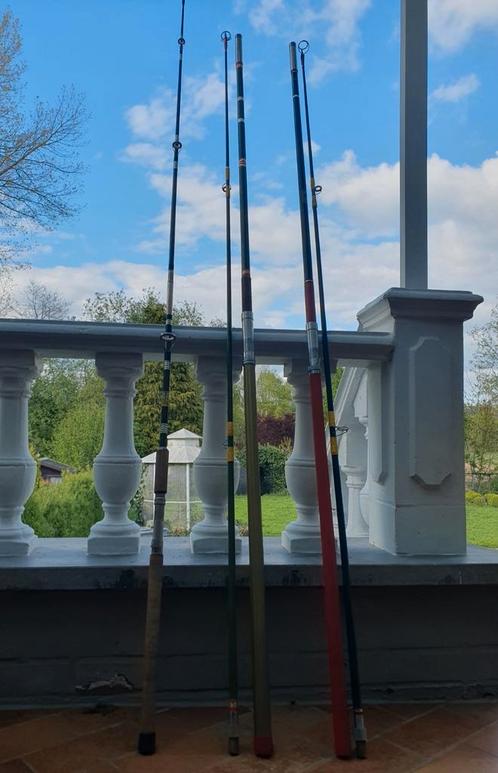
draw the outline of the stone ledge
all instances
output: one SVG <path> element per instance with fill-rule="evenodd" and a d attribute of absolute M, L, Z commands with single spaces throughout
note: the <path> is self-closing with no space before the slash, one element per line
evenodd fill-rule
<path fill-rule="evenodd" d="M 150 537 L 143 537 L 140 552 L 135 556 L 89 556 L 86 550 L 86 539 L 39 539 L 35 550 L 26 557 L 0 558 L 0 590 L 69 590 L 140 589 L 146 587 Z M 356 586 L 449 586 L 498 585 L 498 551 L 469 545 L 467 555 L 455 557 L 397 557 L 369 545 L 366 539 L 352 539 L 350 543 L 351 582 Z M 173 537 L 165 540 L 164 586 L 186 588 L 216 588 L 225 586 L 226 568 L 226 557 L 217 555 L 192 555 L 188 537 Z M 320 557 L 289 555 L 281 546 L 279 537 L 265 538 L 265 569 L 266 585 L 276 587 L 316 587 L 321 585 Z M 243 587 L 248 585 L 248 542 L 244 537 L 237 567 L 238 584 Z"/>

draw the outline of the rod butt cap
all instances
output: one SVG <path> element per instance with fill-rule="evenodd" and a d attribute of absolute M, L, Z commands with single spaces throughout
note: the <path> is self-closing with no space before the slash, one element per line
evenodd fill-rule
<path fill-rule="evenodd" d="M 156 744 L 155 732 L 148 732 L 146 733 L 140 733 L 138 739 L 137 749 L 139 754 L 147 756 L 155 754 Z"/>
<path fill-rule="evenodd" d="M 264 758 L 270 758 L 273 754 L 273 741 L 271 736 L 254 736 L 254 752 L 257 757 Z"/>
<path fill-rule="evenodd" d="M 238 756 L 240 752 L 239 745 L 239 738 L 235 736 L 236 737 L 230 737 L 228 740 L 228 749 L 230 756 Z"/>

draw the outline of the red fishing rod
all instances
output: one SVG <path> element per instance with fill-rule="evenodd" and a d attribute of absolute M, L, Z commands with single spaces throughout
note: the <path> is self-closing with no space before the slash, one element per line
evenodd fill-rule
<path fill-rule="evenodd" d="M 239 189 L 241 246 L 241 270 L 243 358 L 244 397 L 245 419 L 248 516 L 249 562 L 252 626 L 252 652 L 254 723 L 254 751 L 258 757 L 270 757 L 273 753 L 270 694 L 266 645 L 266 628 L 264 562 L 258 448 L 256 428 L 257 420 L 254 340 L 250 261 L 246 155 L 242 47 L 242 35 L 236 34 L 236 61 Z"/>
<path fill-rule="evenodd" d="M 290 64 L 299 198 L 304 280 L 304 292 L 309 364 L 309 376 L 318 503 L 319 508 L 322 554 L 325 619 L 331 692 L 332 718 L 335 753 L 338 758 L 348 758 L 352 756 L 351 730 L 346 688 L 340 603 L 330 489 L 329 469 L 325 439 L 321 376 L 310 234 L 299 88 L 296 46 L 295 42 L 290 42 Z"/>
<path fill-rule="evenodd" d="M 307 140 L 315 250 L 319 296 L 321 327 L 321 340 L 322 360 L 326 392 L 331 458 L 341 558 L 342 595 L 347 642 L 351 692 L 353 711 L 353 726 L 357 757 L 366 758 L 366 733 L 363 714 L 356 639 L 350 588 L 351 588 L 350 571 L 345 517 L 337 442 L 337 430 L 335 418 L 325 299 L 318 214 L 317 194 L 321 192 L 321 186 L 316 185 L 315 181 L 305 64 L 305 55 L 309 48 L 309 43 L 303 39 L 298 45 L 300 56 L 303 85 L 303 91 Z"/>

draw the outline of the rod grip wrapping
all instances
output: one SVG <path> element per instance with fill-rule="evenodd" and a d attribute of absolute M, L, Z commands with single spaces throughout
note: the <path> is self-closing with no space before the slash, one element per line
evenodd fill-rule
<path fill-rule="evenodd" d="M 168 448 L 159 448 L 156 452 L 156 458 L 154 482 L 154 494 L 166 494 L 168 486 L 168 472 L 169 452 Z"/>

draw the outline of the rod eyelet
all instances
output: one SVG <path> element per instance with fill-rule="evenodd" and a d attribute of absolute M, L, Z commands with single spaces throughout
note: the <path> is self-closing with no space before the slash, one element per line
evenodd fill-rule
<path fill-rule="evenodd" d="M 182 147 L 182 143 L 179 141 L 174 141 L 172 144 L 173 149 L 176 150 L 180 150 Z"/>
<path fill-rule="evenodd" d="M 307 53 L 308 49 L 309 50 L 310 46 L 309 42 L 307 40 L 303 39 L 298 44 L 298 50 L 303 54 Z"/>
<path fill-rule="evenodd" d="M 225 41 L 228 42 L 231 38 L 232 37 L 230 32 L 228 30 L 224 30 L 221 34 L 221 40 L 225 42 Z"/>

